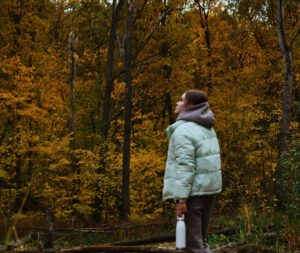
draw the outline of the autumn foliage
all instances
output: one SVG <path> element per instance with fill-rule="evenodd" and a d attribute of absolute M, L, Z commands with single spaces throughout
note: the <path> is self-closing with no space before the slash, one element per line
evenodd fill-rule
<path fill-rule="evenodd" d="M 102 135 L 109 41 L 109 35 L 111 27 L 112 7 L 108 1 L 33 1 L 2 0 L 0 12 L 0 217 L 7 220 L 18 211 L 30 183 L 30 192 L 22 212 L 28 215 L 43 213 L 49 208 L 53 208 L 57 217 L 76 217 L 82 220 L 90 220 L 96 212 L 102 222 L 119 220 L 122 192 L 122 179 L 125 99 L 126 93 L 123 44 L 126 31 L 126 2 L 121 10 L 116 34 L 113 70 L 113 86 L 108 136 Z M 138 1 L 135 11 L 132 30 L 132 124 L 130 150 L 130 218 L 143 220 L 170 215 L 168 204 L 162 202 L 161 193 L 168 140 L 164 129 L 176 118 L 173 114 L 175 103 L 185 90 L 193 88 L 205 90 L 208 94 L 211 107 L 217 120 L 216 129 L 221 144 L 224 188 L 217 201 L 217 214 L 235 213 L 246 204 L 272 214 L 278 204 L 276 197 L 276 172 L 279 166 L 278 141 L 280 130 L 284 76 L 284 65 L 279 47 L 276 29 L 276 4 L 271 1 L 191 1 Z M 296 1 L 291 1 L 285 6 L 286 14 L 285 21 L 286 35 L 292 49 L 294 76 L 294 86 L 290 127 L 293 151 L 285 159 L 285 185 L 290 195 L 287 200 L 296 202 L 295 181 L 298 176 L 292 159 L 299 159 L 300 88 L 299 84 L 300 48 L 299 32 L 300 8 Z M 70 32 L 78 36 L 76 48 L 75 111 L 75 132 L 70 132 L 71 114 L 71 95 L 70 87 L 71 71 Z M 76 144 L 75 148 L 69 145 L 72 138 Z"/>

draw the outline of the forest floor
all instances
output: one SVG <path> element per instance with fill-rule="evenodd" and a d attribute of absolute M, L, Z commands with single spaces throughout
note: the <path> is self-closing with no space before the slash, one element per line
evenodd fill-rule
<path fill-rule="evenodd" d="M 175 220 L 167 222 L 162 222 L 142 224 L 125 224 L 105 225 L 98 227 L 83 228 L 79 226 L 77 227 L 72 224 L 64 224 L 57 222 L 52 234 L 53 243 L 52 247 L 58 249 L 67 249 L 71 250 L 75 247 L 80 248 L 84 251 L 88 247 L 99 245 L 121 245 L 125 246 L 144 247 L 146 253 L 149 248 L 175 250 Z M 238 224 L 226 219 L 219 222 L 212 221 L 211 231 L 209 235 L 209 243 L 213 253 L 253 253 L 258 252 L 263 253 L 286 252 L 300 253 L 300 246 L 289 247 L 285 242 L 280 239 L 287 236 L 281 236 L 278 240 L 278 233 L 270 228 L 270 230 L 252 225 L 251 231 L 247 231 L 243 224 Z M 25 236 L 31 233 L 32 236 L 30 240 L 19 247 L 11 246 L 11 249 L 24 250 L 28 250 L 43 249 L 46 241 L 49 236 L 48 227 L 46 223 L 35 226 L 27 221 L 20 224 L 16 229 L 19 237 Z M 2 250 L 7 249 L 2 243 Z M 151 242 L 151 238 L 157 238 Z M 11 240 L 12 245 L 14 245 L 14 241 Z M 2 234 L 2 241 L 2 242 L 4 237 Z"/>

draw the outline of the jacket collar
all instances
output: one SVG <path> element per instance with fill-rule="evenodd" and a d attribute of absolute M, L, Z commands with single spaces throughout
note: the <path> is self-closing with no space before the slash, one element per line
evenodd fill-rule
<path fill-rule="evenodd" d="M 177 120 L 174 124 L 170 125 L 166 130 L 168 138 L 170 139 L 172 135 L 179 126 L 187 122 L 188 121 L 181 120 Z"/>

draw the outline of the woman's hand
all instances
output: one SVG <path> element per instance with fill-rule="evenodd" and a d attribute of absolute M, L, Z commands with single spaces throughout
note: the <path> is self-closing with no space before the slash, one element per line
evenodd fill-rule
<path fill-rule="evenodd" d="M 180 216 L 184 215 L 187 211 L 187 207 L 186 203 L 176 203 L 175 212 L 176 210 L 176 216 Z"/>

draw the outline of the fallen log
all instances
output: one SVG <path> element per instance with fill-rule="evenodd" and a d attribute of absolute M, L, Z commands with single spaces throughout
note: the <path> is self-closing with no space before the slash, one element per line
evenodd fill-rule
<path fill-rule="evenodd" d="M 276 253 L 277 251 L 273 248 L 264 245 L 248 244 L 233 249 L 227 252 L 228 253 Z"/>
<path fill-rule="evenodd" d="M 61 253 L 80 253 L 99 252 L 132 252 L 153 253 L 183 253 L 181 252 L 183 251 L 172 248 L 166 248 L 146 247 L 124 246 L 120 246 L 100 245 L 97 245 L 93 246 L 75 247 L 64 249 L 45 249 L 42 251 L 44 253 L 52 253 L 56 252 Z M 15 253 L 19 252 L 24 253 L 41 253 L 41 252 L 40 250 L 26 250 L 24 251 L 3 251 L 3 253 Z"/>
<path fill-rule="evenodd" d="M 7 249 L 7 245 L 4 245 L 0 244 L 0 253 L 2 251 L 6 251 Z"/>
<path fill-rule="evenodd" d="M 59 227 L 59 225 L 54 226 L 53 228 L 55 231 L 66 232 L 90 233 L 94 232 L 95 233 L 101 233 L 112 232 L 117 231 L 121 229 L 135 229 L 152 227 L 161 226 L 168 226 L 169 224 L 170 223 L 162 222 L 155 222 L 157 223 L 139 224 L 132 224 L 112 225 L 106 225 L 102 227 L 95 227 L 87 228 L 89 227 L 81 228 L 75 228 Z M 43 227 L 36 227 L 33 226 L 29 227 L 20 227 L 20 230 L 25 231 L 43 231 L 47 232 L 48 230 L 47 228 Z"/>
<path fill-rule="evenodd" d="M 128 252 L 128 253 L 132 252 L 151 253 L 182 253 L 182 251 L 174 248 L 168 248 L 148 247 L 126 246 L 99 245 L 92 246 L 75 247 L 63 249 L 53 249 L 35 250 L 13 251 L 2 251 L 2 253 L 45 253 L 80 253 L 103 252 L 118 252 L 123 253 Z M 276 253 L 276 251 L 272 248 L 262 245 L 246 244 L 245 246 L 245 241 L 241 241 L 236 243 L 232 243 L 221 248 L 212 250 L 212 253 Z"/>
<path fill-rule="evenodd" d="M 230 243 L 222 247 L 212 250 L 213 253 L 226 253 L 230 251 L 234 248 L 236 248 L 246 244 L 246 241 L 244 240 L 240 240 L 242 241 L 234 242 Z"/>
<path fill-rule="evenodd" d="M 170 235 L 165 235 L 153 237 L 149 238 L 132 240 L 124 241 L 120 241 L 111 243 L 110 245 L 117 246 L 135 246 L 149 244 L 153 243 L 166 242 L 174 242 L 175 240 L 175 235 L 173 234 L 168 234 Z"/>
<path fill-rule="evenodd" d="M 24 245 L 32 240 L 33 234 L 31 233 L 27 235 L 16 240 L 12 241 L 7 244 L 7 250 L 11 250 L 19 247 L 23 245 Z"/>
<path fill-rule="evenodd" d="M 269 246 L 252 244 L 246 244 L 246 241 L 238 241 L 240 242 L 231 243 L 223 247 L 216 249 L 212 250 L 212 253 L 276 253 L 277 251 Z"/>

